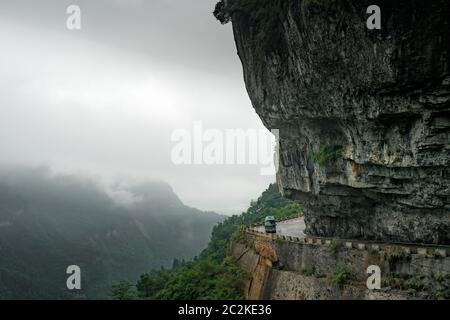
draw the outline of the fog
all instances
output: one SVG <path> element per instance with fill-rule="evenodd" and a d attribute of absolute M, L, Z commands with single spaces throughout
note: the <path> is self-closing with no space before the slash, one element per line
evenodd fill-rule
<path fill-rule="evenodd" d="M 202 209 L 231 214 L 240 212 L 274 180 L 274 176 L 261 176 L 259 165 L 174 165 L 171 160 L 172 141 L 171 134 L 180 127 L 191 131 L 194 121 L 201 121 L 204 127 L 222 130 L 238 128 L 259 130 L 264 127 L 252 107 L 247 95 L 230 25 L 221 26 L 212 15 L 216 0 L 88 0 L 84 1 L 46 0 L 37 1 L 3 0 L 0 6 L 0 162 L 7 165 L 48 166 L 55 172 L 93 176 L 104 185 L 127 181 L 163 180 L 167 182 L 185 204 Z M 82 29 L 69 31 L 66 26 L 67 6 L 75 4 L 81 8 Z"/>
<path fill-rule="evenodd" d="M 184 206 L 167 184 L 157 181 L 151 181 L 135 184 L 116 183 L 107 190 L 96 180 L 86 176 L 56 173 L 45 167 L 30 168 L 21 166 L 0 166 L 0 272 L 0 299 L 70 299 L 83 297 L 87 299 L 110 299 L 111 285 L 119 280 L 136 281 L 143 272 L 162 267 L 171 267 L 174 259 L 191 259 L 207 246 L 213 227 L 225 217 Z M 75 265 L 83 270 L 83 287 L 76 293 L 65 289 L 67 267 Z"/>

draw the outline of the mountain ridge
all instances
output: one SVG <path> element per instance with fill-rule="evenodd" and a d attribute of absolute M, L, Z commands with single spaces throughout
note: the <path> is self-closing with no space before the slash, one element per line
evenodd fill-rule
<path fill-rule="evenodd" d="M 118 204 L 93 180 L 70 175 L 51 175 L 48 169 L 23 168 L 0 171 L 0 295 L 1 299 L 34 299 L 109 298 L 109 288 L 115 282 L 123 280 L 135 281 L 142 270 L 171 266 L 173 259 L 191 259 L 207 245 L 212 227 L 225 218 L 221 215 L 202 211 L 185 206 L 167 184 L 159 182 L 149 182 L 131 187 L 125 190 L 141 199 L 128 205 Z M 66 268 L 70 265 L 79 265 L 82 272 L 82 291 L 74 293 L 66 289 Z"/>

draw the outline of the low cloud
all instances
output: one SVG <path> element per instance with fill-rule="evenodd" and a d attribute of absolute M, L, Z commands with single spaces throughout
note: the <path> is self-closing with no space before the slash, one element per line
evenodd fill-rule
<path fill-rule="evenodd" d="M 179 128 L 191 128 L 195 121 L 202 121 L 206 127 L 224 132 L 229 129 L 256 130 L 265 129 L 252 107 L 246 92 L 230 26 L 220 26 L 211 14 L 216 1 L 202 0 L 107 1 L 76 1 L 82 10 L 83 28 L 79 31 L 70 31 L 65 27 L 66 9 L 73 1 L 44 0 L 31 6 L 29 1 L 17 0 L 0 2 L 0 49 L 4 58 L 0 62 L 0 113 L 0 149 L 2 162 L 32 166 L 43 164 L 60 173 L 86 172 L 109 181 L 121 177 L 131 180 L 138 178 L 163 180 L 169 183 L 185 203 L 202 209 L 233 213 L 244 210 L 250 201 L 258 196 L 275 177 L 260 176 L 260 166 L 176 166 L 171 162 L 172 133 Z M 125 202 L 137 200 L 128 194 L 116 190 L 115 198 Z"/>

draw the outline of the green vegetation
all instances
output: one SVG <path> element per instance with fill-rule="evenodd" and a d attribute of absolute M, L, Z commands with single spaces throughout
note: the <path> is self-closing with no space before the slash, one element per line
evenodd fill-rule
<path fill-rule="evenodd" d="M 244 226 L 240 226 L 234 231 L 230 238 L 232 241 L 246 245 L 248 241 L 246 240 L 244 230 L 245 232 L 245 228 Z"/>
<path fill-rule="evenodd" d="M 396 273 L 394 272 L 395 273 L 390 273 L 383 276 L 381 280 L 381 284 L 382 288 L 386 288 L 389 287 L 392 289 L 398 289 L 400 290 L 405 288 L 405 282 L 408 277 L 408 275 Z"/>
<path fill-rule="evenodd" d="M 411 278 L 413 279 L 406 280 L 404 283 L 405 288 L 408 290 L 408 293 L 414 295 L 418 292 L 423 290 L 425 286 L 423 282 L 420 278 Z"/>
<path fill-rule="evenodd" d="M 395 278 L 391 275 L 390 274 L 385 276 L 381 278 L 381 284 L 382 288 L 393 287 L 394 287 L 395 283 L 396 283 Z"/>
<path fill-rule="evenodd" d="M 408 274 L 396 272 L 390 272 L 384 275 L 383 274 L 381 281 L 382 287 L 391 287 L 391 289 L 395 289 L 404 290 L 405 288 L 405 281 L 411 278 Z"/>
<path fill-rule="evenodd" d="M 345 267 L 342 263 L 338 263 L 336 266 L 335 272 L 331 279 L 331 282 L 335 284 L 340 286 L 346 283 L 349 278 L 349 275 Z"/>
<path fill-rule="evenodd" d="M 185 206 L 167 184 L 154 181 L 123 186 L 116 190 L 128 194 L 131 199 L 140 199 L 133 205 L 119 205 L 94 179 L 71 175 L 54 175 L 48 168 L 0 167 L 0 222 L 7 221 L 8 225 L 0 229 L 0 244 L 1 248 L 0 269 L 1 278 L 0 299 L 106 299 L 111 297 L 111 285 L 120 280 L 135 281 L 142 272 L 163 266 L 170 267 L 174 257 L 191 259 L 207 246 L 214 225 L 226 218 L 215 213 L 205 212 Z M 78 292 L 65 289 L 67 265 L 77 264 L 82 270 L 82 281 L 87 284 Z M 115 289 L 124 289 L 123 284 Z"/>
<path fill-rule="evenodd" d="M 336 240 L 332 240 L 328 248 L 330 252 L 336 255 L 340 250 L 342 247 L 342 242 Z"/>
<path fill-rule="evenodd" d="M 312 158 L 313 162 L 317 164 L 322 167 L 324 167 L 331 162 L 336 160 L 342 152 L 342 146 L 340 145 L 329 145 L 331 146 L 326 146 L 322 147 L 315 153 L 313 153 Z"/>
<path fill-rule="evenodd" d="M 219 264 L 207 259 L 194 260 L 183 264 L 171 270 L 162 269 L 141 275 L 135 286 L 127 282 L 121 282 L 112 286 L 111 291 L 112 297 L 117 300 L 147 299 L 164 300 L 183 300 L 187 299 L 194 300 L 205 300 L 212 299 L 217 300 L 242 299 L 244 298 L 240 288 L 241 281 L 245 278 L 244 272 L 238 268 L 232 257 L 227 257 Z"/>
<path fill-rule="evenodd" d="M 135 288 L 132 284 L 126 281 L 122 281 L 120 282 L 112 285 L 111 294 L 114 299 L 119 300 L 131 300 L 136 299 L 137 295 Z"/>
<path fill-rule="evenodd" d="M 298 205 L 282 197 L 276 184 L 272 184 L 257 200 L 252 202 L 248 210 L 240 215 L 236 215 L 228 218 L 214 227 L 208 247 L 197 257 L 188 262 L 178 262 L 170 269 L 163 269 L 152 271 L 141 276 L 135 286 L 138 299 L 159 299 L 176 300 L 193 299 L 197 300 L 220 299 L 243 299 L 244 297 L 240 289 L 242 282 L 246 276 L 243 271 L 239 269 L 232 257 L 226 257 L 226 251 L 229 246 L 230 239 L 240 242 L 245 241 L 243 234 L 243 226 L 255 223 L 263 223 L 266 215 L 273 215 L 277 220 L 296 216 L 301 212 Z M 126 298 L 133 289 L 123 286 L 118 288 L 111 294 L 117 299 L 121 298 L 123 291 Z"/>
<path fill-rule="evenodd" d="M 444 272 L 434 272 L 432 278 L 424 275 L 420 276 L 413 276 L 406 274 L 394 273 L 390 273 L 382 277 L 382 287 L 399 290 L 406 290 L 410 295 L 415 296 L 422 292 L 423 296 L 432 297 L 438 299 L 450 299 L 450 275 Z"/>
<path fill-rule="evenodd" d="M 388 247 L 383 253 L 384 257 L 389 263 L 389 264 L 393 265 L 403 260 L 407 259 L 408 255 L 407 255 L 406 251 L 398 247 Z"/>
<path fill-rule="evenodd" d="M 166 269 L 162 269 L 142 275 L 135 285 L 123 282 L 113 286 L 111 291 L 113 298 L 118 300 L 135 299 L 175 300 L 188 299 L 198 300 L 217 299 L 223 300 L 236 299 L 244 299 L 239 286 L 246 275 L 237 267 L 232 258 L 226 258 L 219 264 L 207 259 L 196 259 L 190 262 L 184 263 L 176 268 L 170 270 Z"/>
<path fill-rule="evenodd" d="M 434 279 L 440 283 L 442 283 L 449 279 L 450 278 L 449 275 L 443 272 L 437 272 L 435 273 L 434 274 Z"/>
<path fill-rule="evenodd" d="M 438 283 L 435 293 L 437 298 L 446 299 L 450 299 L 450 274 L 443 272 L 435 272 L 433 276 L 434 280 Z"/>

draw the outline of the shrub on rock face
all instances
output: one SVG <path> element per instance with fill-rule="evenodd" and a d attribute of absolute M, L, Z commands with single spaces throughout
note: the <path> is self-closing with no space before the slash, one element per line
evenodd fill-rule
<path fill-rule="evenodd" d="M 346 283 L 349 277 L 349 275 L 345 267 L 342 263 L 338 263 L 336 266 L 335 272 L 332 278 L 331 277 L 331 282 L 337 285 L 341 286 Z"/>
<path fill-rule="evenodd" d="M 414 295 L 423 290 L 425 286 L 421 278 L 413 278 L 406 281 L 405 282 L 405 287 L 408 291 L 409 294 Z"/>
<path fill-rule="evenodd" d="M 383 253 L 384 258 L 386 259 L 391 266 L 394 266 L 395 264 L 407 259 L 408 255 L 405 251 L 400 248 L 396 247 L 388 247 Z"/>
<path fill-rule="evenodd" d="M 322 167 L 324 167 L 331 162 L 336 160 L 341 153 L 343 148 L 342 146 L 338 145 L 332 145 L 330 146 L 325 146 L 320 148 L 319 151 L 313 154 L 313 162 L 317 164 Z"/>
<path fill-rule="evenodd" d="M 216 4 L 216 5 L 215 9 L 213 13 L 217 20 L 222 24 L 226 24 L 231 21 L 231 16 L 229 12 L 227 10 L 226 3 L 222 0 Z"/>

